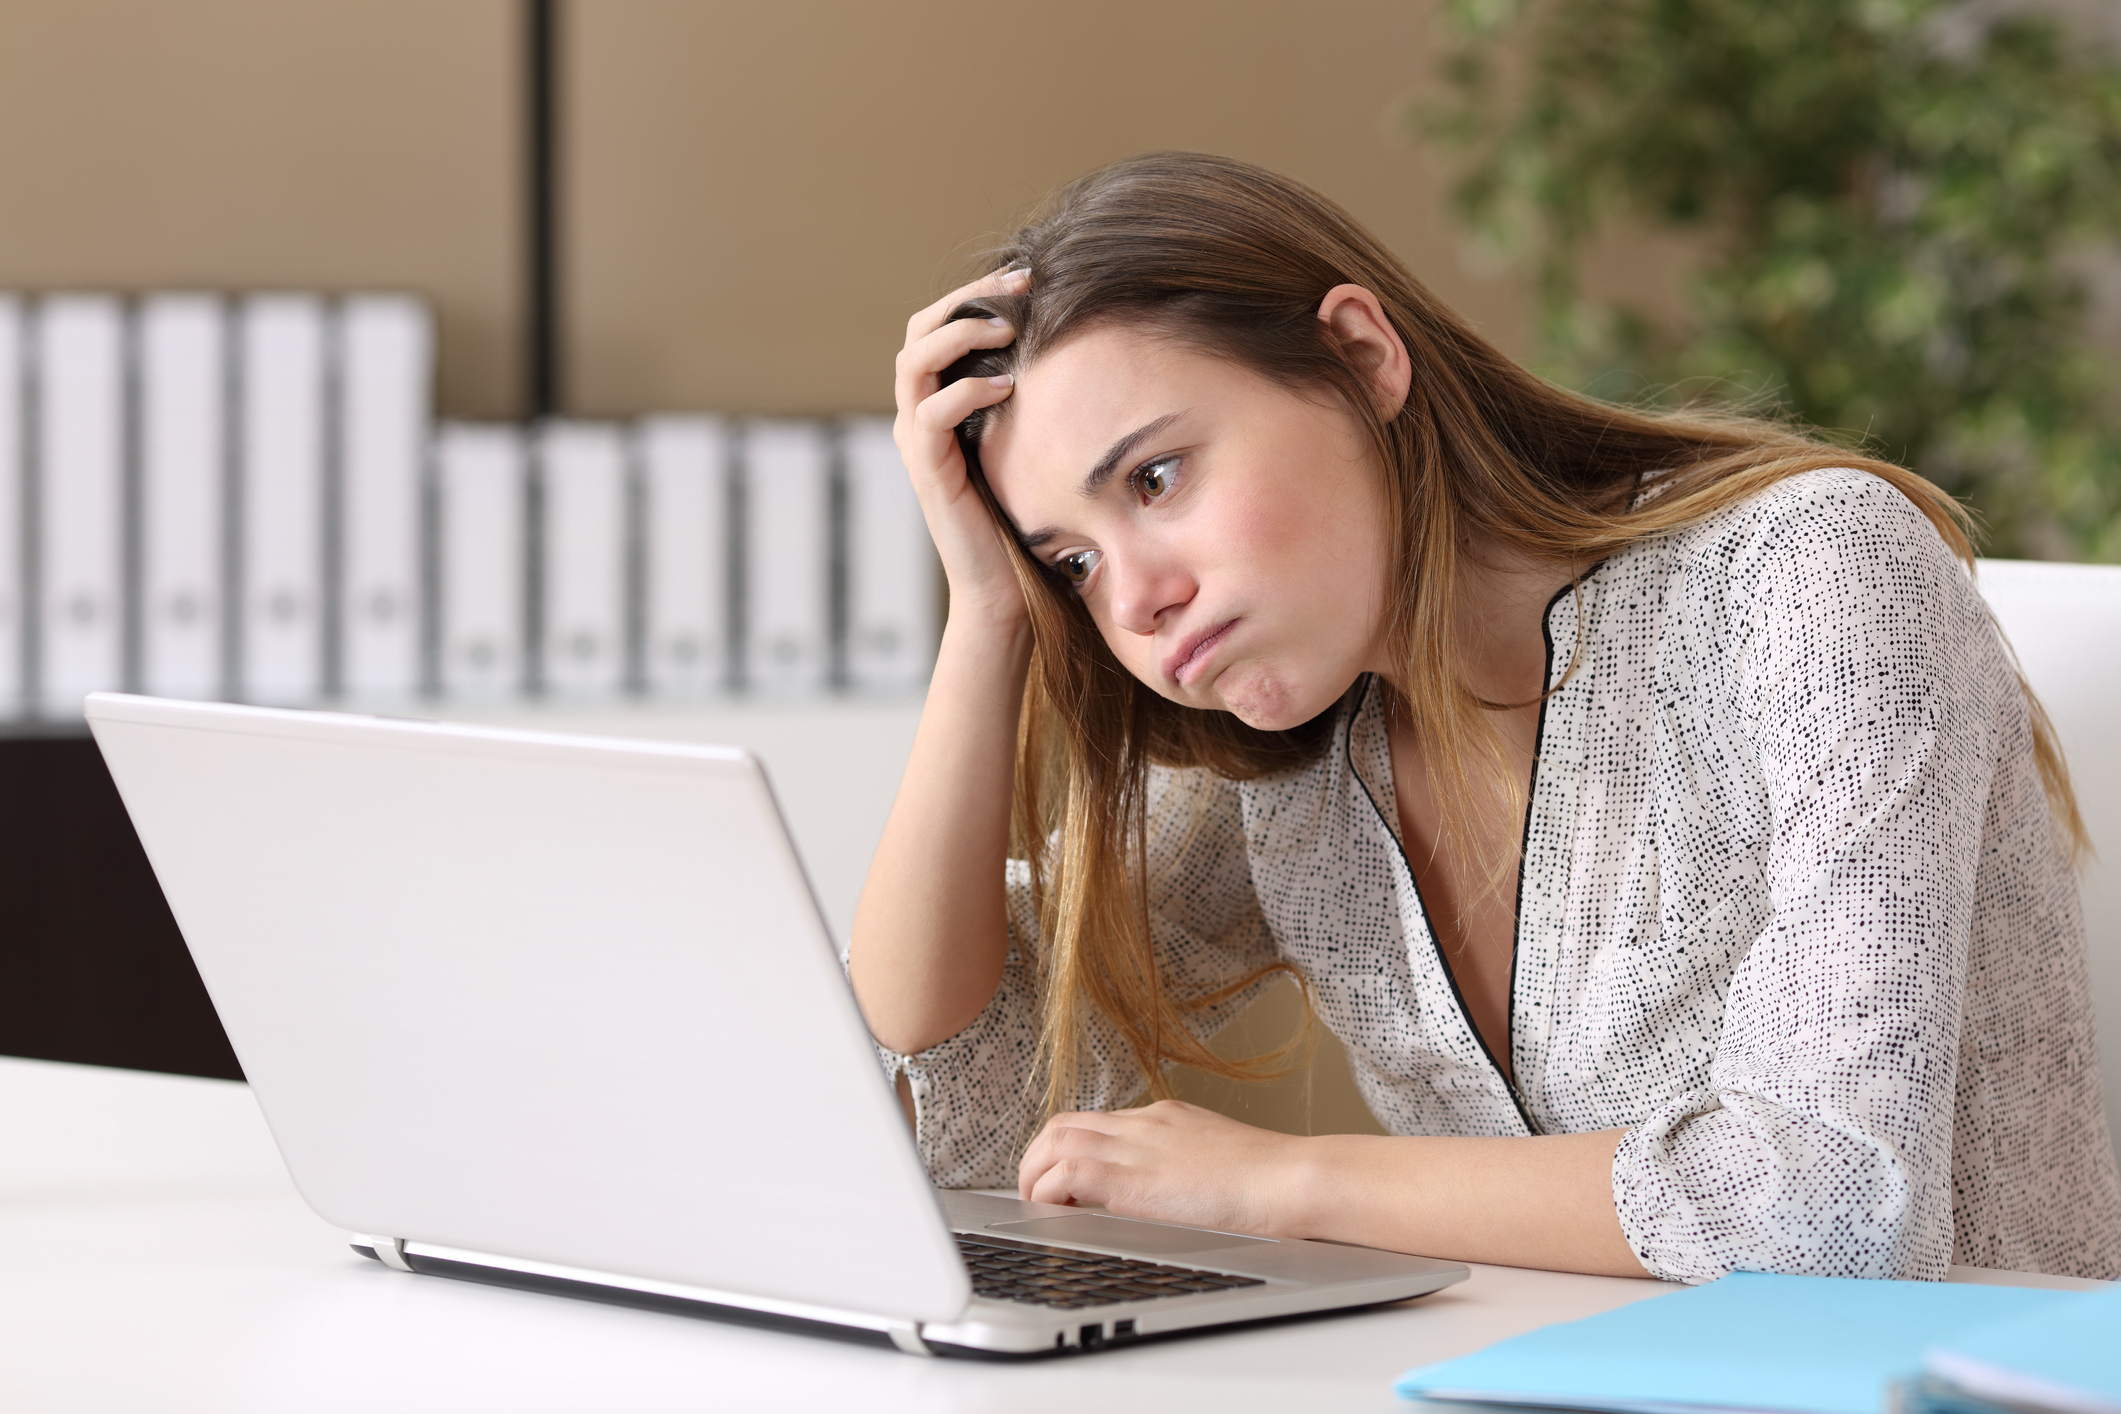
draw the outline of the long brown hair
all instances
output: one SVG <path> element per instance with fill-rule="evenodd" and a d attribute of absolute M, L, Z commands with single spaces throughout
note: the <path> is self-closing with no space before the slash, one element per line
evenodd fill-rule
<path fill-rule="evenodd" d="M 969 303 L 957 316 L 1001 314 L 1019 331 L 1013 345 L 967 355 L 943 379 L 1012 372 L 1069 337 L 1114 323 L 1147 330 L 1239 364 L 1289 389 L 1335 396 L 1366 425 L 1396 518 L 1388 630 L 1396 661 L 1395 702 L 1423 748 L 1447 845 L 1500 879 L 1510 861 L 1481 846 L 1480 820 L 1524 804 L 1483 701 L 1464 682 L 1454 630 L 1463 543 L 1484 541 L 1559 567 L 1577 567 L 1701 521 L 1792 475 L 1828 467 L 1862 468 L 1898 488 L 1971 567 L 1970 517 L 1950 496 L 1914 473 L 1766 419 L 1712 411 L 1653 412 L 1608 404 L 1544 383 L 1500 353 L 1431 294 L 1387 249 L 1334 203 L 1294 181 L 1225 157 L 1167 152 L 1116 163 L 1064 187 L 994 255 L 998 265 L 1030 269 L 1028 292 Z M 1252 780 L 1313 761 L 1326 746 L 1333 712 L 1295 730 L 1270 732 L 1165 699 L 1119 665 L 1077 595 L 1018 546 L 1014 564 L 1028 602 L 1035 643 L 1020 729 L 1011 850 L 1030 862 L 1041 932 L 1032 956 L 1043 1005 L 1040 1069 L 1049 1110 L 1073 1096 L 1086 1007 L 1102 1011 L 1130 1044 L 1154 1095 L 1167 1095 L 1166 1060 L 1237 1078 L 1264 1075 L 1284 1053 L 1239 1062 L 1218 1057 L 1185 1026 L 1185 1014 L 1233 995 L 1279 963 L 1202 996 L 1171 996 L 1158 972 L 1150 935 L 1145 849 L 1150 765 L 1204 769 Z M 1375 295 L 1409 351 L 1415 374 L 1405 405 L 1388 415 L 1316 313 L 1327 290 L 1356 283 Z M 2038 766 L 2058 821 L 2074 843 L 2084 839 L 2062 760 L 2043 712 L 2028 691 Z M 1012 547 L 1017 538 L 979 471 L 980 438 L 1008 403 L 969 417 L 958 432 L 976 483 Z"/>

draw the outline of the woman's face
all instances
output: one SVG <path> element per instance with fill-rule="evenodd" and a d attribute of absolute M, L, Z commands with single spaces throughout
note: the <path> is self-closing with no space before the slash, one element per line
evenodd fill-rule
<path fill-rule="evenodd" d="M 980 452 L 989 483 L 1031 554 L 1074 586 L 1116 657 L 1138 678 L 1174 702 L 1228 711 L 1258 729 L 1296 727 L 1330 707 L 1362 671 L 1385 667 L 1383 610 L 1393 531 L 1380 468 L 1360 422 L 1333 398 L 1293 393 L 1234 363 L 1140 331 L 1107 327 L 1072 338 L 1020 371 L 1005 415 L 990 426 Z"/>

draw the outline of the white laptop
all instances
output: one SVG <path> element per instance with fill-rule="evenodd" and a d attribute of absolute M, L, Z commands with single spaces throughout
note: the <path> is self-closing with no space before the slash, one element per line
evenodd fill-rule
<path fill-rule="evenodd" d="M 866 1339 L 914 1353 L 1021 1355 L 1083 1351 L 1186 1330 L 1404 1300 L 1466 1278 L 1464 1266 L 1370 1249 L 1206 1231 L 930 1186 L 758 762 L 747 752 L 100 694 L 87 699 L 90 724 L 289 1170 L 306 1201 L 364 1252 L 395 1269 Z"/>

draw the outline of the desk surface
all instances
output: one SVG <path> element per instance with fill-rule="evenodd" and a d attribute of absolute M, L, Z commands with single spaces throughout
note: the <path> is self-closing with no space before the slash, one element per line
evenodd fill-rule
<path fill-rule="evenodd" d="M 256 1412 L 508 1409 L 511 1413 L 686 1410 L 1037 1411 L 1322 1411 L 1402 1409 L 1388 1385 L 1407 1366 L 1467 1352 L 1506 1336 L 1663 1293 L 1662 1284 L 1476 1266 L 1471 1281 L 1399 1308 L 1020 1365 L 927 1360 L 828 1341 L 394 1273 L 359 1257 L 296 1196 L 247 1089 L 237 1084 L 0 1058 L 0 1407 L 13 1411 Z M 2087 1286 L 2067 1279 L 2006 1278 L 2034 1285 Z M 1957 1279 L 1997 1279 L 1962 1268 Z"/>

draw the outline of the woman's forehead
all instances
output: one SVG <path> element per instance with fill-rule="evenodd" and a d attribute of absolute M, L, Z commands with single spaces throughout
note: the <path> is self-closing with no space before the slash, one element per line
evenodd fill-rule
<path fill-rule="evenodd" d="M 1108 328 L 1089 331 L 1047 350 L 1019 371 L 1006 416 L 994 419 L 981 443 L 981 459 L 996 492 L 1007 504 L 1013 495 L 1044 498 L 1056 492 L 1072 493 L 1116 443 L 1149 424 L 1166 419 L 1172 431 L 1238 398 L 1259 395 L 1263 381 L 1244 367 L 1173 339 L 1140 330 Z"/>

